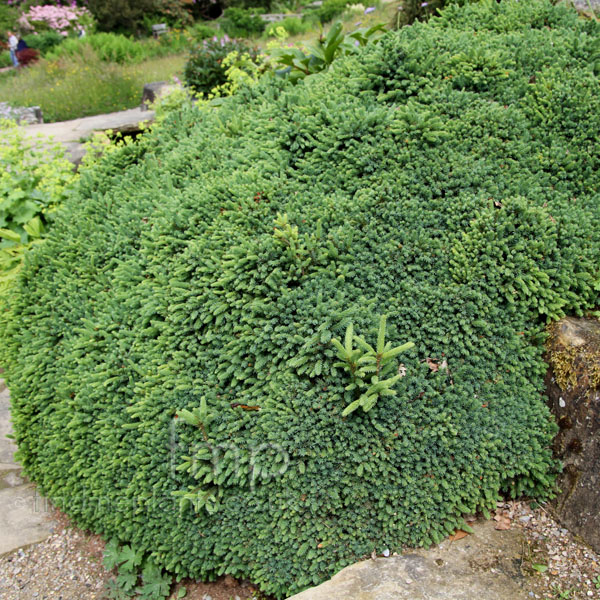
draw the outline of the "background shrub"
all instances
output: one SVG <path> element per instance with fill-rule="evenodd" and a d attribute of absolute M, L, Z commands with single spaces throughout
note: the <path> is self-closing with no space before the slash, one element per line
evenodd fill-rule
<path fill-rule="evenodd" d="M 7 66 L 12 66 L 12 62 L 10 57 L 10 53 L 7 51 L 4 51 L 0 52 L 0 68 L 9 67 Z"/>
<path fill-rule="evenodd" d="M 229 36 L 236 37 L 249 37 L 258 35 L 264 31 L 266 24 L 257 13 L 255 9 L 248 9 L 237 7 L 231 7 L 226 9 L 223 17 L 220 22 L 223 29 Z"/>
<path fill-rule="evenodd" d="M 93 17 L 87 8 L 79 6 L 74 2 L 67 6 L 47 4 L 30 6 L 22 12 L 18 20 L 18 27 L 24 30 L 35 33 L 41 33 L 45 31 L 54 31 L 64 36 L 71 35 L 77 35 L 82 28 L 87 32 L 91 31 L 95 25 Z"/>
<path fill-rule="evenodd" d="M 47 55 L 48 60 L 55 61 L 64 57 L 76 57 L 86 53 L 94 53 L 99 60 L 105 62 L 112 62 L 122 64 L 139 62 L 153 55 L 160 53 L 159 42 L 152 40 L 145 42 L 136 41 L 121 34 L 109 33 L 98 33 L 81 38 L 75 38 L 69 39 Z"/>
<path fill-rule="evenodd" d="M 24 37 L 24 40 L 29 47 L 39 50 L 41 54 L 45 54 L 56 46 L 62 43 L 65 39 L 62 35 L 52 30 L 46 31 L 39 34 L 31 34 Z"/>
<path fill-rule="evenodd" d="M 148 57 L 149 47 L 121 34 L 107 33 L 97 33 L 80 39 L 76 38 L 68 39 L 47 56 L 48 60 L 57 60 L 62 57 L 73 57 L 81 55 L 84 51 L 89 49 L 97 56 L 100 61 L 124 64 L 127 63 L 138 62 Z"/>
<path fill-rule="evenodd" d="M 4 3 L 0 3 L 0 33 L 2 36 L 2 42 L 6 41 L 6 32 L 15 28 L 15 25 L 19 16 L 19 11 L 17 7 L 9 5 L 3 2 Z"/>
<path fill-rule="evenodd" d="M 311 11 L 307 11 L 306 18 L 309 19 L 315 18 L 322 23 L 327 23 L 342 15 L 346 9 L 348 5 L 353 4 L 352 0 L 323 0 L 323 4 L 319 7 Z"/>
<path fill-rule="evenodd" d="M 209 0 L 139 0 L 88 0 L 88 7 L 97 20 L 99 29 L 103 31 L 113 31 L 136 35 L 149 34 L 151 25 L 164 22 L 173 27 L 179 28 L 190 26 L 194 19 L 205 18 L 217 18 L 222 12 L 221 4 Z M 262 0 L 258 0 L 258 5 L 261 5 Z"/>
<path fill-rule="evenodd" d="M 213 37 L 217 33 L 214 27 L 202 22 L 199 22 L 189 29 L 189 34 L 194 41 L 201 41 Z"/>
<path fill-rule="evenodd" d="M 462 523 L 462 514 L 495 507 L 499 493 L 545 498 L 551 488 L 555 467 L 548 444 L 556 430 L 543 399 L 543 323 L 567 312 L 582 314 L 598 305 L 600 250 L 598 45 L 599 25 L 543 0 L 524 3 L 509 0 L 448 9 L 438 18 L 406 28 L 292 87 L 274 77 L 202 110 L 190 108 L 171 114 L 156 133 L 111 154 L 96 168 L 81 175 L 78 193 L 58 215 L 51 236 L 29 255 L 1 327 L 0 362 L 6 367 L 20 460 L 42 491 L 83 526 L 130 544 L 179 576 L 211 578 L 224 573 L 252 579 L 279 598 L 318 582 L 361 556 L 438 541 Z M 411 340 L 416 347 L 396 358 L 398 373 L 407 373 L 369 412 L 341 413 L 357 396 L 330 340 L 343 337 L 349 323 L 369 344 L 375 344 L 380 314 L 388 314 L 386 339 L 395 346 Z"/>
<path fill-rule="evenodd" d="M 277 23 L 272 23 L 267 26 L 265 31 L 266 31 L 267 36 L 273 37 L 277 37 L 276 31 L 278 27 L 283 27 L 289 36 L 297 35 L 309 32 L 312 28 L 311 23 L 304 21 L 300 18 L 296 17 L 288 17 Z"/>
<path fill-rule="evenodd" d="M 178 53 L 188 49 L 190 45 L 187 36 L 180 32 L 171 32 L 162 36 L 158 40 L 150 39 L 139 41 L 121 34 L 109 33 L 99 33 L 79 38 L 66 39 L 60 46 L 46 54 L 46 58 L 51 61 L 55 61 L 65 57 L 76 57 L 86 53 L 92 53 L 101 61 L 122 64 L 130 64 L 156 57 L 160 57 Z"/>
<path fill-rule="evenodd" d="M 107 32 L 114 31 L 120 31 L 126 33 L 146 33 L 144 23 L 144 16 L 157 13 L 156 8 L 157 4 L 156 0 L 88 0 L 87 6 L 94 16 L 98 24 L 99 30 Z"/>
<path fill-rule="evenodd" d="M 270 0 L 224 0 L 223 5 L 225 8 L 232 7 L 236 7 L 248 9 L 261 9 L 265 11 L 265 12 L 269 12 L 275 3 Z M 289 0 L 294 3 L 298 0 Z"/>
<path fill-rule="evenodd" d="M 196 92 L 208 93 L 216 87 L 225 83 L 227 78 L 223 64 L 223 59 L 232 52 L 249 53 L 256 56 L 256 51 L 250 49 L 240 40 L 231 39 L 227 36 L 220 39 L 214 37 L 210 40 L 204 40 L 201 44 L 197 44 L 192 50 L 185 66 L 184 75 L 186 84 Z"/>

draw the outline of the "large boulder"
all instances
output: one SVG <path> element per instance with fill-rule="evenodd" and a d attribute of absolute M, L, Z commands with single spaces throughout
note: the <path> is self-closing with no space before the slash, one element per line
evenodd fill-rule
<path fill-rule="evenodd" d="M 13 107 L 7 102 L 0 102 L 0 118 L 3 118 L 16 121 L 18 124 L 25 125 L 39 124 L 43 123 L 43 117 L 41 108 L 39 106 L 27 107 Z"/>
<path fill-rule="evenodd" d="M 523 539 L 522 530 L 516 529 L 501 531 L 495 530 L 492 521 L 474 523 L 474 534 L 458 540 L 448 539 L 429 550 L 416 550 L 404 555 L 365 560 L 347 567 L 335 575 L 331 580 L 293 596 L 287 600 L 330 600 L 334 599 L 359 600 L 478 600 L 517 599 L 528 598 L 527 582 L 517 565 L 521 558 Z"/>
<path fill-rule="evenodd" d="M 160 81 L 149 83 L 144 85 L 142 96 L 141 105 L 142 110 L 149 110 L 151 105 L 158 99 L 163 96 L 169 93 L 178 86 L 166 81 Z"/>
<path fill-rule="evenodd" d="M 556 417 L 560 430 L 553 443 L 555 455 L 563 462 L 564 468 L 558 482 L 561 492 L 553 504 L 557 515 L 564 524 L 587 541 L 596 551 L 600 549 L 600 440 L 600 323 L 594 319 L 565 318 L 551 326 L 547 344 L 550 369 L 546 379 L 547 393 L 551 409 Z"/>

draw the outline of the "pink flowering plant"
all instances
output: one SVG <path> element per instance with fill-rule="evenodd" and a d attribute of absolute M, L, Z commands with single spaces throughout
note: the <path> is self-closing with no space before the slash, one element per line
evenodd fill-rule
<path fill-rule="evenodd" d="M 88 9 L 84 7 L 78 7 L 74 1 L 69 6 L 39 5 L 30 7 L 27 12 L 24 12 L 19 19 L 19 25 L 24 29 L 34 33 L 41 33 L 42 31 L 53 30 L 66 37 L 71 34 L 76 34 L 83 29 L 87 34 L 93 29 L 94 21 L 92 16 Z"/>

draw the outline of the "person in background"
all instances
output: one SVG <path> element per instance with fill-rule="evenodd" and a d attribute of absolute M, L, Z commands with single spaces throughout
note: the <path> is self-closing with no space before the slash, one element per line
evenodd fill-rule
<path fill-rule="evenodd" d="M 39 57 L 39 51 L 35 49 L 29 47 L 24 39 L 19 39 L 16 51 L 16 56 L 18 63 L 19 67 L 27 66 L 37 61 Z"/>
<path fill-rule="evenodd" d="M 17 46 L 16 51 L 17 60 L 19 60 L 19 52 L 23 50 L 28 49 L 29 47 L 25 41 L 21 38 L 19 38 Z"/>
<path fill-rule="evenodd" d="M 10 56 L 12 62 L 14 67 L 18 67 L 19 63 L 16 54 L 18 44 L 18 40 L 14 33 L 8 30 L 8 41 Z"/>

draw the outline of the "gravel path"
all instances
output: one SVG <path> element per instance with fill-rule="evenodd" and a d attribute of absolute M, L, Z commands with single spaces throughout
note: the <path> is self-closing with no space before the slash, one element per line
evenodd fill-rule
<path fill-rule="evenodd" d="M 99 600 L 104 598 L 104 585 L 112 576 L 102 566 L 104 544 L 99 537 L 70 526 L 67 518 L 56 510 L 48 516 L 54 521 L 54 532 L 47 540 L 0 557 L 0 600 Z M 519 569 L 524 578 L 524 584 L 530 598 L 541 600 L 565 599 L 572 600 L 600 599 L 600 556 L 563 528 L 542 508 L 533 510 L 525 503 L 510 502 L 499 506 L 496 514 L 497 528 L 517 528 L 524 532 L 523 549 Z M 185 582 L 187 600 L 248 600 L 260 597 L 248 582 L 237 582 L 228 576 L 212 584 Z M 174 587 L 171 598 L 175 598 L 178 588 Z M 493 560 L 487 568 L 494 569 Z"/>
<path fill-rule="evenodd" d="M 66 516 L 55 509 L 47 515 L 52 522 L 54 531 L 48 539 L 0 557 L 0 600 L 102 600 L 107 597 L 104 592 L 106 584 L 114 575 L 105 570 L 102 563 L 105 544 L 101 538 L 72 526 Z M 185 600 L 264 600 L 249 582 L 239 582 L 230 577 L 223 577 L 214 583 L 198 583 L 187 581 L 173 588 L 172 599 L 176 598 L 179 587 L 186 586 Z"/>
<path fill-rule="evenodd" d="M 78 529 L 68 527 L 68 519 L 58 512 L 51 517 L 56 519 L 53 534 L 44 541 L 15 551 L 0 558 L 0 600 L 94 600 L 103 598 L 104 584 L 109 575 L 102 566 L 102 560 L 104 545 L 100 537 L 87 534 Z"/>
<path fill-rule="evenodd" d="M 566 529 L 561 527 L 545 509 L 541 508 L 532 511 L 526 503 L 511 503 L 506 505 L 505 511 L 512 515 L 512 526 L 522 528 L 525 535 L 525 544 L 523 550 L 522 571 L 528 571 L 533 575 L 528 584 L 529 597 L 544 600 L 557 598 L 563 600 L 600 599 L 600 555 L 592 550 L 581 540 L 574 536 Z M 535 572 L 532 565 L 541 565 L 542 570 L 546 568 L 543 572 Z"/>

